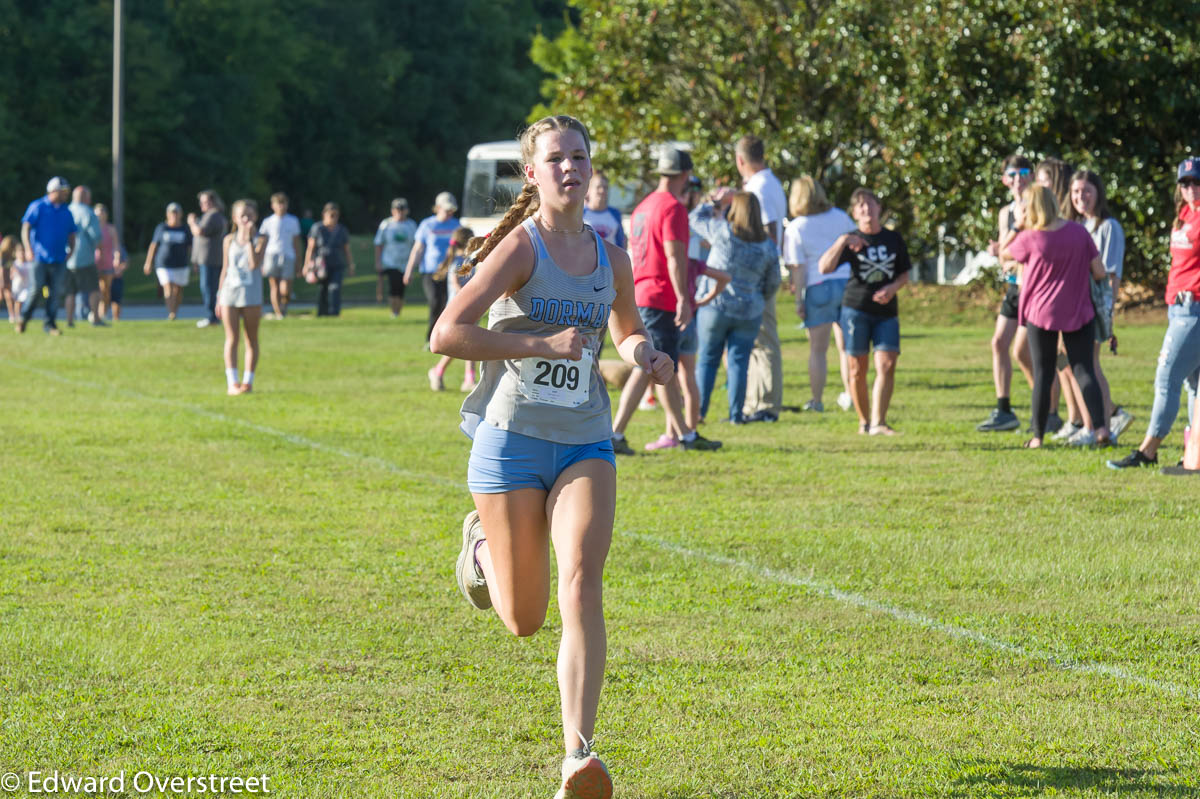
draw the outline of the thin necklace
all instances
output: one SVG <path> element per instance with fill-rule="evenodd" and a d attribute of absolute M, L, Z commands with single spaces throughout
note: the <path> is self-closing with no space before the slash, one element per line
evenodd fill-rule
<path fill-rule="evenodd" d="M 539 212 L 537 215 L 539 223 L 550 232 L 570 234 L 580 234 L 584 232 L 585 226 L 581 221 L 581 227 L 577 230 L 558 228 L 551 226 L 545 219 L 543 215 Z"/>

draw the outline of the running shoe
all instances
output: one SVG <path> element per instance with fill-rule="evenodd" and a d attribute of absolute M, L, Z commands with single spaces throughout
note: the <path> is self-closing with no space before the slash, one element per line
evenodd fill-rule
<path fill-rule="evenodd" d="M 620 455 L 634 455 L 635 451 L 630 446 L 626 438 L 623 436 L 618 438 L 614 435 L 611 439 L 611 443 L 615 454 Z"/>
<path fill-rule="evenodd" d="M 444 391 L 444 383 L 443 376 L 437 373 L 436 368 L 431 368 L 427 374 L 431 390 L 437 392 Z"/>
<path fill-rule="evenodd" d="M 1070 439 L 1076 435 L 1084 428 L 1082 424 L 1071 421 L 1061 426 L 1050 438 L 1056 440 L 1065 441 Z M 1046 432 L 1050 432 L 1048 426 Z"/>
<path fill-rule="evenodd" d="M 613 789 L 612 780 L 604 763 L 591 749 L 591 744 L 585 741 L 585 746 L 572 752 L 564 758 L 562 769 L 562 785 L 554 799 L 611 799 Z"/>
<path fill-rule="evenodd" d="M 851 396 L 848 392 L 840 392 L 837 399 L 837 405 L 844 411 L 848 411 L 852 409 L 853 405 L 853 401 Z"/>
<path fill-rule="evenodd" d="M 679 446 L 679 440 L 674 437 L 664 433 L 656 440 L 648 443 L 644 445 L 644 449 L 648 451 L 653 451 L 673 448 Z"/>
<path fill-rule="evenodd" d="M 1111 418 L 1109 427 L 1113 438 L 1117 438 L 1124 430 L 1126 430 L 1135 417 L 1122 407 L 1118 407 Z"/>
<path fill-rule="evenodd" d="M 466 377 L 460 387 L 461 392 L 466 393 L 473 391 L 476 385 L 476 380 L 470 377 Z"/>
<path fill-rule="evenodd" d="M 824 411 L 823 402 L 811 399 L 806 402 L 802 408 L 803 411 L 822 412 Z"/>
<path fill-rule="evenodd" d="M 1073 435 L 1067 439 L 1066 444 L 1072 447 L 1089 447 L 1094 446 L 1097 442 L 1095 432 L 1082 427 Z"/>
<path fill-rule="evenodd" d="M 720 449 L 723 445 L 721 441 L 707 439 L 697 433 L 693 439 L 683 441 L 682 445 L 685 450 L 710 451 L 714 451 Z"/>
<path fill-rule="evenodd" d="M 993 408 L 987 420 L 977 426 L 976 430 L 980 432 L 991 432 L 1015 430 L 1020 427 L 1020 422 L 1016 414 L 1010 411 L 1003 411 L 998 408 Z"/>
<path fill-rule="evenodd" d="M 1108 460 L 1106 463 L 1107 467 L 1114 470 L 1119 470 L 1144 466 L 1152 466 L 1157 465 L 1158 461 L 1156 456 L 1152 457 L 1147 456 L 1139 449 L 1133 449 L 1130 454 L 1118 460 Z"/>
<path fill-rule="evenodd" d="M 773 412 L 766 410 L 760 410 L 745 418 L 745 421 L 749 423 L 756 422 L 764 422 L 773 423 L 778 421 L 778 416 Z"/>
<path fill-rule="evenodd" d="M 652 394 L 649 397 L 643 396 L 643 398 L 639 403 L 638 410 L 647 411 L 657 409 L 658 405 L 656 399 Z"/>
<path fill-rule="evenodd" d="M 1164 467 L 1160 470 L 1161 474 L 1169 476 L 1195 476 L 1200 475 L 1200 469 L 1190 469 L 1180 465 Z"/>
<path fill-rule="evenodd" d="M 477 511 L 473 510 L 465 517 L 462 528 L 463 544 L 457 559 L 455 571 L 456 582 L 460 591 L 470 604 L 478 610 L 488 610 L 492 605 L 485 577 L 479 568 L 475 558 L 476 546 L 485 538 Z"/>
<path fill-rule="evenodd" d="M 1056 433 L 1064 427 L 1064 423 L 1060 415 L 1056 412 L 1052 411 L 1047 418 L 1046 427 L 1044 432 L 1048 434 L 1052 433 Z"/>

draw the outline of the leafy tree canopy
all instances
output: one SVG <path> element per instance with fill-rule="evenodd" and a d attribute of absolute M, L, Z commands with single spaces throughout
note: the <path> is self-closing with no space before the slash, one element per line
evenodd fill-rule
<path fill-rule="evenodd" d="M 1036 162 L 1051 155 L 1102 175 L 1113 211 L 1128 233 L 1126 276 L 1156 282 L 1165 275 L 1175 164 L 1196 150 L 1200 87 L 1195 79 L 1200 3 L 1163 0 L 949 0 L 945 2 L 891 3 L 880 0 L 811 0 L 801 3 L 736 0 L 570 0 L 579 21 L 554 37 L 541 35 L 534 43 L 533 60 L 553 76 L 543 84 L 544 107 L 584 118 L 599 142 L 692 141 L 699 173 L 735 181 L 731 147 L 739 136 L 752 132 L 767 141 L 769 163 L 784 181 L 804 173 L 815 174 L 843 205 L 856 184 L 876 187 L 916 252 L 933 253 L 940 228 L 966 246 L 981 250 L 994 235 L 997 209 L 1008 200 L 999 179 L 1000 160 L 1016 151 Z M 639 175 L 650 167 L 647 155 L 611 146 L 597 155 L 612 168 Z"/>

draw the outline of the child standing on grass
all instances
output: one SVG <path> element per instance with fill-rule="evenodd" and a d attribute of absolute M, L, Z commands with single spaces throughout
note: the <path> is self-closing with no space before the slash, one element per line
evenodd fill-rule
<path fill-rule="evenodd" d="M 468 227 L 460 227 L 452 233 L 450 245 L 445 257 L 434 274 L 434 280 L 447 282 L 448 290 L 448 301 L 453 299 L 474 273 L 473 264 L 467 264 L 467 246 L 474 234 Z M 444 355 L 428 374 L 431 389 L 435 391 L 444 391 L 444 372 L 454 358 Z M 474 361 L 468 360 L 465 365 L 465 373 L 461 391 L 466 392 L 472 391 L 476 384 L 476 366 Z"/>
<path fill-rule="evenodd" d="M 0 289 L 10 323 L 15 323 L 17 317 L 16 306 L 12 289 L 12 271 L 16 264 L 16 258 L 18 242 L 15 236 L 9 235 L 0 240 Z"/>
<path fill-rule="evenodd" d="M 594 361 L 606 325 L 622 359 L 648 372 L 656 383 L 668 383 L 675 369 L 670 357 L 652 346 L 634 303 L 634 282 L 628 254 L 594 234 L 583 222 L 584 200 L 591 176 L 590 139 L 582 123 L 568 116 L 552 116 L 530 125 L 520 137 L 525 186 L 491 236 L 468 244 L 479 264 L 475 277 L 450 302 L 432 330 L 431 350 L 448 356 L 484 361 L 480 383 L 462 406 L 463 429 L 473 440 L 467 478 L 476 509 L 466 516 L 456 570 L 458 586 L 473 608 L 493 608 L 513 635 L 532 636 L 545 622 L 550 590 L 549 544 L 553 543 L 558 565 L 558 602 L 563 628 L 557 668 L 565 748 L 558 799 L 610 799 L 613 785 L 604 763 L 593 752 L 592 741 L 607 654 L 601 578 L 612 537 L 616 496 L 616 476 L 608 393 Z M 477 326 L 483 313 L 489 312 L 487 329 Z"/>
<path fill-rule="evenodd" d="M 217 307 L 225 330 L 224 357 L 228 395 L 237 395 L 251 392 L 259 354 L 258 333 L 263 297 L 261 268 L 263 263 L 266 240 L 257 234 L 257 206 L 253 200 L 238 200 L 234 204 L 231 214 L 234 230 L 225 237 L 222 270 L 219 283 Z M 239 320 L 245 330 L 246 346 L 243 381 L 237 381 L 237 353 L 239 334 Z"/>

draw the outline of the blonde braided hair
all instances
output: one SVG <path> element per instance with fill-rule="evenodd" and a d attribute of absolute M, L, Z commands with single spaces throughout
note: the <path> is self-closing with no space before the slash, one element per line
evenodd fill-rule
<path fill-rule="evenodd" d="M 463 268 L 469 270 L 474 264 L 482 262 L 509 233 L 537 211 L 540 206 L 540 197 L 536 186 L 527 181 L 511 206 L 496 227 L 487 236 L 471 238 L 466 247 L 469 257 Z M 583 123 L 569 115 L 556 115 L 544 118 L 528 126 L 519 137 L 523 167 L 532 162 L 537 137 L 544 132 L 552 130 L 566 131 L 573 130 L 581 134 L 590 157 L 590 137 Z"/>

